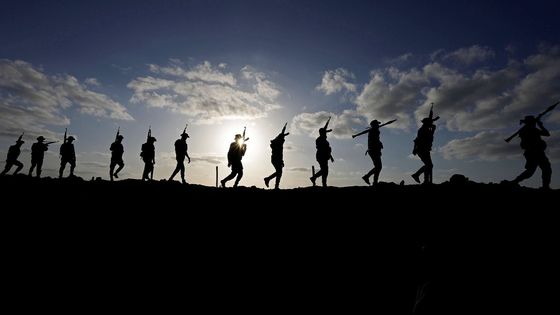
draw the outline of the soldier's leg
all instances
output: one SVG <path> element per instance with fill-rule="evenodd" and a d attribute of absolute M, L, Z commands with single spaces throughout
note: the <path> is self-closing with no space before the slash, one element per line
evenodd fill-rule
<path fill-rule="evenodd" d="M 112 161 L 110 163 L 110 181 L 113 181 L 113 174 L 115 166 L 116 166 L 116 162 Z"/>
<path fill-rule="evenodd" d="M 74 174 L 74 170 L 76 166 L 76 161 L 74 160 L 72 160 L 69 162 L 70 166 L 70 176 L 73 176 Z"/>
<path fill-rule="evenodd" d="M 322 179 L 322 183 L 323 187 L 327 187 L 327 179 L 329 171 L 328 164 L 328 160 L 327 160 L 320 164 L 321 168 L 321 171 L 320 171 Z"/>
<path fill-rule="evenodd" d="M 525 170 L 512 181 L 517 184 L 524 180 L 529 178 L 533 175 L 536 170 L 538 166 L 538 161 L 535 159 L 534 154 L 528 153 L 527 152 L 524 154 L 526 159 Z"/>
<path fill-rule="evenodd" d="M 275 171 L 276 180 L 275 185 L 275 189 L 277 189 L 279 188 L 279 184 L 283 173 L 283 163 L 279 163 L 275 165 L 276 173 Z"/>
<path fill-rule="evenodd" d="M 67 161 L 66 160 L 62 160 L 61 163 L 59 170 L 59 178 L 62 178 L 64 170 L 66 166 Z"/>
<path fill-rule="evenodd" d="M 369 172 L 362 177 L 364 180 L 365 181 L 369 184 L 369 178 L 374 174 L 376 169 L 375 164 L 375 159 L 372 153 L 368 151 L 368 154 L 372 160 L 372 162 L 374 166 Z"/>
<path fill-rule="evenodd" d="M 539 162 L 539 167 L 541 168 L 542 174 L 542 178 L 543 188 L 550 188 L 551 176 L 552 172 L 551 165 L 548 159 L 544 153 L 544 151 L 540 161 Z"/>
<path fill-rule="evenodd" d="M 173 179 L 179 171 L 180 169 L 180 162 L 178 161 L 177 160 L 177 164 L 169 179 L 169 181 L 172 181 Z"/>
<path fill-rule="evenodd" d="M 124 162 L 121 160 L 116 163 L 119 167 L 117 169 L 114 173 L 114 175 L 117 179 L 118 177 L 118 173 L 122 170 L 124 166 Z"/>
<path fill-rule="evenodd" d="M 378 179 L 382 168 L 382 163 L 381 158 L 380 156 L 376 156 L 374 160 L 374 184 L 376 184 L 378 183 Z"/>
<path fill-rule="evenodd" d="M 234 185 L 234 187 L 237 187 L 239 182 L 243 176 L 243 170 L 242 168 L 238 170 L 236 179 Z"/>
<path fill-rule="evenodd" d="M 28 173 L 29 176 L 32 176 L 33 171 L 37 163 L 36 162 L 32 160 L 31 162 L 31 166 Z"/>
<path fill-rule="evenodd" d="M 145 179 L 149 179 L 149 172 L 150 172 L 149 168 L 149 164 L 150 164 L 152 163 L 147 163 L 145 162 L 144 168 L 142 176 L 142 181 L 147 180 Z"/>
<path fill-rule="evenodd" d="M 16 164 L 17 168 L 14 173 L 14 175 L 15 175 L 20 172 L 23 167 L 23 163 L 20 162 L 16 160 L 14 163 L 15 166 Z"/>
<path fill-rule="evenodd" d="M 40 178 L 41 176 L 42 170 L 43 160 L 41 160 L 37 162 L 37 177 Z"/>
<path fill-rule="evenodd" d="M 433 166 L 431 158 L 430 152 L 426 152 L 421 154 L 420 153 L 418 154 L 424 164 L 423 170 L 424 176 L 424 183 L 431 183 L 432 172 Z"/>
<path fill-rule="evenodd" d="M 1 176 L 6 174 L 11 168 L 13 164 L 10 162 L 6 162 L 5 168 L 4 169 L 0 175 Z"/>
<path fill-rule="evenodd" d="M 185 168 L 183 160 L 180 164 L 180 173 L 183 184 L 184 183 L 186 182 L 185 179 Z"/>

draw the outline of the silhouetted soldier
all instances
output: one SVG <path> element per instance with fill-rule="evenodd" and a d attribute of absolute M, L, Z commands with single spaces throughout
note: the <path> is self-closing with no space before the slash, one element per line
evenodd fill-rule
<path fill-rule="evenodd" d="M 264 178 L 264 180 L 266 187 L 269 187 L 269 181 L 276 177 L 275 185 L 275 189 L 279 189 L 279 184 L 281 179 L 284 165 L 283 156 L 283 145 L 285 141 L 285 136 L 289 135 L 289 133 L 285 133 L 287 122 L 279 135 L 271 141 L 270 146 L 272 150 L 271 161 L 275 169 L 275 172 L 269 176 Z"/>
<path fill-rule="evenodd" d="M 37 177 L 41 176 L 43 160 L 44 160 L 44 152 L 48 150 L 48 143 L 44 143 L 45 138 L 43 136 L 39 136 L 36 143 L 33 144 L 31 148 L 31 166 L 29 172 L 29 176 L 32 176 L 33 171 L 37 166 Z M 49 143 L 54 143 L 53 141 Z"/>
<path fill-rule="evenodd" d="M 123 136 L 118 134 L 115 141 L 111 144 L 110 149 L 111 153 L 110 172 L 110 180 L 113 181 L 113 177 L 118 178 L 118 174 L 124 166 L 123 156 L 124 152 L 124 148 L 122 144 Z M 117 164 L 119 166 L 115 172 L 114 169 Z"/>
<path fill-rule="evenodd" d="M 181 134 L 181 138 L 177 140 L 174 145 L 175 147 L 176 158 L 177 164 L 175 169 L 168 181 L 172 181 L 176 174 L 180 171 L 181 180 L 183 184 L 186 184 L 185 177 L 185 168 L 184 164 L 185 156 L 190 164 L 191 160 L 188 154 L 188 145 L 186 139 L 190 137 L 185 131 Z"/>
<path fill-rule="evenodd" d="M 14 165 L 18 166 L 13 174 L 15 175 L 23 168 L 23 164 L 17 160 L 21 152 L 21 146 L 24 142 L 25 143 L 22 139 L 23 134 L 17 140 L 15 145 L 10 146 L 8 151 L 7 156 L 5 168 L 0 175 L 5 175 L 11 169 L 13 165 Z"/>
<path fill-rule="evenodd" d="M 70 173 L 69 177 L 74 176 L 74 171 L 76 164 L 76 157 L 73 142 L 76 139 L 72 136 L 69 136 L 66 140 L 61 146 L 60 149 L 61 163 L 59 171 L 59 178 L 62 178 L 65 167 L 68 162 L 70 165 Z"/>
<path fill-rule="evenodd" d="M 433 123 L 440 118 L 439 117 L 433 118 L 433 102 L 430 111 L 429 117 L 422 119 L 422 125 L 419 129 L 414 144 L 413 155 L 418 155 L 418 156 L 424 164 L 416 173 L 412 174 L 413 179 L 418 183 L 421 183 L 419 178 L 420 174 L 424 174 L 424 184 L 432 184 L 432 178 L 433 164 L 431 158 L 431 151 L 433 142 L 433 138 L 436 127 Z"/>
<path fill-rule="evenodd" d="M 323 187 L 327 187 L 328 167 L 328 161 L 334 162 L 334 158 L 332 156 L 332 151 L 329 143 L 327 140 L 327 133 L 332 131 L 332 129 L 327 129 L 328 125 L 330 121 L 330 116 L 327 122 L 324 127 L 319 129 L 319 136 L 316 140 L 316 148 L 317 150 L 316 155 L 316 159 L 320 166 L 320 171 L 313 175 L 310 179 L 314 187 L 316 184 L 316 178 L 322 176 L 322 183 Z"/>
<path fill-rule="evenodd" d="M 397 120 L 390 121 L 382 125 L 376 120 L 370 121 L 370 128 L 364 131 L 359 133 L 351 136 L 354 138 L 363 134 L 368 133 L 368 149 L 366 152 L 371 158 L 374 165 L 374 168 L 361 178 L 370 186 L 370 182 L 369 178 L 374 174 L 374 185 L 378 183 L 379 174 L 382 168 L 381 155 L 381 150 L 383 149 L 383 145 L 380 140 L 380 127 L 387 125 Z"/>
<path fill-rule="evenodd" d="M 145 164 L 143 173 L 142 177 L 142 181 L 146 180 L 150 180 L 150 175 L 153 171 L 155 162 L 155 148 L 154 143 L 157 141 L 155 137 L 150 136 L 147 138 L 147 142 L 142 145 L 141 150 L 140 156 L 141 156 Z"/>
<path fill-rule="evenodd" d="M 228 159 L 228 167 L 231 167 L 231 173 L 225 178 L 221 180 L 222 187 L 226 187 L 226 183 L 230 180 L 237 176 L 233 187 L 237 187 L 239 182 L 243 175 L 243 166 L 241 161 L 246 151 L 246 145 L 244 142 L 244 137 L 240 134 L 235 134 L 235 141 L 230 144 L 230 146 L 227 157 Z"/>
<path fill-rule="evenodd" d="M 550 189 L 551 174 L 552 172 L 550 163 L 545 153 L 546 145 L 545 141 L 540 137 L 543 136 L 548 137 L 550 134 L 541 121 L 532 116 L 526 116 L 524 120 L 521 121 L 524 125 L 519 132 L 519 136 L 521 139 L 521 148 L 525 151 L 524 154 L 526 160 L 525 169 L 518 177 L 513 180 L 513 183 L 518 184 L 522 181 L 531 177 L 535 172 L 537 167 L 540 167 L 542 172 L 542 187 L 546 189 Z"/>

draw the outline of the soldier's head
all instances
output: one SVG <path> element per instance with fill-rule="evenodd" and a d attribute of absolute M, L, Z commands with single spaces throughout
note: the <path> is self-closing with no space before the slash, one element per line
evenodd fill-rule
<path fill-rule="evenodd" d="M 235 141 L 236 141 L 242 138 L 242 135 L 240 134 L 236 134 L 235 137 Z"/>
<path fill-rule="evenodd" d="M 378 120 L 372 120 L 370 123 L 370 127 L 374 128 L 375 127 L 379 127 L 380 123 Z"/>
<path fill-rule="evenodd" d="M 69 136 L 67 139 L 67 142 L 71 143 L 76 139 L 72 136 Z"/>
<path fill-rule="evenodd" d="M 519 122 L 522 124 L 524 124 L 530 126 L 535 126 L 537 121 L 535 117 L 531 115 L 527 116 L 524 116 L 526 117 Z"/>
<path fill-rule="evenodd" d="M 182 141 L 183 140 L 187 140 L 185 139 L 190 138 L 188 134 L 187 133 L 182 133 L 181 136 Z"/>
<path fill-rule="evenodd" d="M 37 141 L 41 143 L 44 142 L 45 138 L 43 136 L 39 136 L 38 138 L 37 136 Z"/>
<path fill-rule="evenodd" d="M 20 139 L 19 138 L 16 142 L 16 145 L 20 146 L 26 142 Z"/>
<path fill-rule="evenodd" d="M 326 136 L 328 132 L 330 132 L 333 130 L 331 129 L 320 128 L 319 130 L 319 134 L 322 136 Z"/>
<path fill-rule="evenodd" d="M 433 123 L 432 119 L 431 119 L 428 117 L 425 118 L 420 121 L 425 125 L 429 125 Z"/>
<path fill-rule="evenodd" d="M 148 140 L 149 143 L 153 143 L 157 141 L 158 140 L 154 137 L 149 137 Z"/>
<path fill-rule="evenodd" d="M 122 142 L 122 141 L 124 137 L 123 136 L 119 134 L 116 138 L 116 139 L 118 142 Z"/>

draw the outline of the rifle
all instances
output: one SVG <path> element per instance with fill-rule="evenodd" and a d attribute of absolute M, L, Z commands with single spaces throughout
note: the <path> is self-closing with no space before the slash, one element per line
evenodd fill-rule
<path fill-rule="evenodd" d="M 542 117 L 543 116 L 554 109 L 560 102 L 560 101 L 559 101 L 554 104 L 550 106 L 544 111 L 537 115 L 536 120 L 539 121 Z M 521 129 L 519 129 L 519 130 L 509 137 L 505 139 L 504 140 L 509 143 L 512 139 L 520 133 Z M 521 121 L 520 123 L 522 123 Z"/>
<path fill-rule="evenodd" d="M 23 135 L 24 137 L 24 132 L 21 132 L 23 133 L 19 136 L 17 141 L 19 142 L 22 141 Z"/>
<path fill-rule="evenodd" d="M 64 145 L 67 141 L 67 128 L 65 128 L 65 131 L 63 139 L 63 143 Z"/>
<path fill-rule="evenodd" d="M 244 142 L 248 141 L 249 139 L 250 138 L 245 138 L 246 132 L 246 127 L 244 127 L 244 129 L 242 137 Z"/>
<path fill-rule="evenodd" d="M 286 136 L 289 135 L 289 131 L 288 133 L 285 133 L 285 131 L 287 127 L 287 121 L 283 127 L 282 132 L 281 131 L 282 136 Z"/>
<path fill-rule="evenodd" d="M 150 124 L 149 129 L 147 136 L 147 142 L 150 140 L 151 136 L 151 126 Z"/>
<path fill-rule="evenodd" d="M 184 131 L 183 129 L 183 134 L 186 134 L 187 126 L 188 128 L 188 122 L 185 126 Z"/>
<path fill-rule="evenodd" d="M 352 135 L 352 138 L 354 138 L 361 135 L 366 133 L 370 131 L 373 128 L 369 128 L 357 134 Z M 398 120 L 396 119 L 394 119 L 380 125 L 378 128 L 380 128 L 384 126 L 388 125 Z"/>
<path fill-rule="evenodd" d="M 120 134 L 120 126 L 119 126 L 116 134 L 115 141 L 117 141 Z"/>
<path fill-rule="evenodd" d="M 434 104 L 432 101 L 429 115 L 429 119 L 433 122 L 436 121 L 441 117 L 437 116 L 436 118 L 433 118 L 433 108 Z"/>
<path fill-rule="evenodd" d="M 44 143 L 45 145 L 54 144 L 52 143 L 56 143 L 59 141 L 52 141 Z"/>
<path fill-rule="evenodd" d="M 323 129 L 327 132 L 331 132 L 333 130 L 331 129 L 329 130 L 327 129 L 330 121 L 331 120 L 331 116 L 330 115 Z"/>

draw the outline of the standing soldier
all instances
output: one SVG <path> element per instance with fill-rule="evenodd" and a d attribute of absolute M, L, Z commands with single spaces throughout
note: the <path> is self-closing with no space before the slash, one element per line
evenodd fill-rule
<path fill-rule="evenodd" d="M 418 155 L 418 156 L 424 164 L 417 172 L 411 175 L 416 182 L 420 183 L 419 175 L 424 173 L 424 184 L 432 184 L 432 178 L 433 164 L 431 158 L 431 152 L 433 141 L 433 137 L 436 127 L 433 123 L 439 119 L 439 116 L 433 119 L 433 102 L 431 107 L 429 117 L 422 119 L 422 125 L 419 129 L 414 144 L 413 155 Z"/>
<path fill-rule="evenodd" d="M 120 128 L 119 128 L 116 135 L 115 142 L 112 143 L 110 147 L 111 154 L 110 171 L 110 180 L 113 181 L 113 177 L 118 178 L 118 174 L 124 166 L 123 156 L 124 152 L 124 148 L 122 144 L 123 137 L 120 133 Z M 116 165 L 120 165 L 115 172 L 114 169 Z"/>
<path fill-rule="evenodd" d="M 513 183 L 518 184 L 522 181 L 531 177 L 535 172 L 537 167 L 540 167 L 542 172 L 542 188 L 546 189 L 550 189 L 551 174 L 552 172 L 550 163 L 546 155 L 545 150 L 547 145 L 541 136 L 549 137 L 550 135 L 549 131 L 545 128 L 539 117 L 538 119 L 533 116 L 527 116 L 520 122 L 525 125 L 520 129 L 519 134 L 521 141 L 520 145 L 524 151 L 524 156 L 526 160 L 525 169 L 519 176 L 513 180 Z"/>
<path fill-rule="evenodd" d="M 154 143 L 157 141 L 156 138 L 151 136 L 151 129 L 150 127 L 147 138 L 147 142 L 142 145 L 141 150 L 140 156 L 141 156 L 145 164 L 143 173 L 142 177 L 142 181 L 149 180 L 153 179 L 153 175 L 155 160 L 155 148 Z"/>
<path fill-rule="evenodd" d="M 271 161 L 275 169 L 274 173 L 264 179 L 266 187 L 269 187 L 269 181 L 276 177 L 275 185 L 275 189 L 279 189 L 279 185 L 281 178 L 282 174 L 282 170 L 284 166 L 283 155 L 283 145 L 285 141 L 285 136 L 290 134 L 285 132 L 287 126 L 287 122 L 279 135 L 271 141 L 270 146 L 272 150 Z"/>
<path fill-rule="evenodd" d="M 61 163 L 59 171 L 59 178 L 62 178 L 64 170 L 68 162 L 70 165 L 70 173 L 69 177 L 74 176 L 74 171 L 76 164 L 76 157 L 73 142 L 76 139 L 72 136 L 66 138 L 67 131 L 65 131 L 63 144 L 61 145 L 60 149 Z"/>
<path fill-rule="evenodd" d="M 221 180 L 221 185 L 225 188 L 227 182 L 237 176 L 233 187 L 237 187 L 240 180 L 243 176 L 243 166 L 241 161 L 246 151 L 247 144 L 243 143 L 249 139 L 245 137 L 245 130 L 242 135 L 237 133 L 235 136 L 234 142 L 231 142 L 227 157 L 228 159 L 228 167 L 231 167 L 231 173 L 225 178 Z"/>
<path fill-rule="evenodd" d="M 23 164 L 17 160 L 21 152 L 21 146 L 24 142 L 22 139 L 23 135 L 24 134 L 20 135 L 15 145 L 10 146 L 8 151 L 5 168 L 0 175 L 4 175 L 10 170 L 13 165 L 14 165 L 18 166 L 13 174 L 15 175 L 23 168 Z"/>
<path fill-rule="evenodd" d="M 175 145 L 174 143 L 175 149 L 177 165 L 168 181 L 172 181 L 176 174 L 180 171 L 181 180 L 183 184 L 186 184 L 185 177 L 185 168 L 184 164 L 185 156 L 190 164 L 191 160 L 188 154 L 188 146 L 185 140 L 190 137 L 186 132 L 186 126 L 182 133 L 180 139 L 176 140 Z"/>
<path fill-rule="evenodd" d="M 320 171 L 310 177 L 310 179 L 314 187 L 316 184 L 316 178 L 322 176 L 322 183 L 323 187 L 327 187 L 328 167 L 328 161 L 334 162 L 334 158 L 332 156 L 332 151 L 329 143 L 327 140 L 327 133 L 332 131 L 332 129 L 327 129 L 331 118 L 329 118 L 324 127 L 319 129 L 319 136 L 316 140 L 316 148 L 317 150 L 316 155 L 316 159 L 320 166 Z"/>
<path fill-rule="evenodd" d="M 41 176 L 43 160 L 44 160 L 44 152 L 48 150 L 48 145 L 57 141 L 44 143 L 45 138 L 43 136 L 39 136 L 36 143 L 33 144 L 31 148 L 31 166 L 29 172 L 29 176 L 32 176 L 33 171 L 37 166 L 37 171 L 36 173 L 38 178 Z"/>
<path fill-rule="evenodd" d="M 370 128 L 352 136 L 352 138 L 368 133 L 368 148 L 366 152 L 371 158 L 374 166 L 375 167 L 361 178 L 370 186 L 370 181 L 369 179 L 373 174 L 374 178 L 374 184 L 375 186 L 378 182 L 379 175 L 382 168 L 382 163 L 381 158 L 383 146 L 382 142 L 380 140 L 380 127 L 393 123 L 395 120 L 390 121 L 381 125 L 378 120 L 374 120 L 370 122 Z"/>

